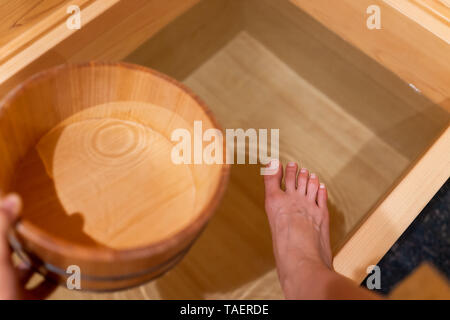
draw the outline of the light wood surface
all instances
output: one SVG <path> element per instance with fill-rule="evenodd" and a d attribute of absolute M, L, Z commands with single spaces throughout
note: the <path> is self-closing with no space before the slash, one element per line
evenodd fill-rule
<path fill-rule="evenodd" d="M 391 6 L 398 10 L 437 36 L 450 45 L 450 3 L 445 0 L 383 0 Z"/>
<path fill-rule="evenodd" d="M 241 32 L 221 36 L 210 30 L 221 30 L 225 16 L 233 16 L 231 8 L 226 6 L 222 17 L 217 10 L 213 20 L 204 19 L 188 28 L 186 22 L 202 16 L 206 7 L 196 8 L 157 35 L 129 57 L 129 61 L 148 65 L 178 77 L 207 101 L 214 113 L 225 128 L 280 128 L 281 161 L 295 160 L 319 174 L 330 190 L 330 201 L 332 240 L 336 252 L 354 228 L 391 188 L 407 169 L 439 135 L 448 122 L 448 115 L 441 109 L 419 95 L 390 72 L 369 64 L 376 72 L 369 72 L 361 67 L 368 64 L 363 55 L 331 34 L 291 5 L 281 6 L 270 1 L 259 1 L 260 7 L 245 6 L 238 8 L 241 12 L 237 17 L 242 20 Z M 160 279 L 135 289 L 109 294 L 70 292 L 60 287 L 51 298 L 84 298 L 107 299 L 111 298 L 220 299 L 283 299 L 274 267 L 270 236 L 263 205 L 263 184 L 257 166 L 240 165 L 233 168 L 229 187 L 223 202 L 208 227 L 183 261 Z M 216 50 L 203 56 L 203 60 L 196 59 L 196 43 L 210 43 Z M 211 8 L 219 8 L 222 2 L 210 2 Z M 398 237 L 401 232 L 393 229 L 393 237 Z M 194 47 L 189 51 L 190 38 Z M 176 36 L 178 30 L 183 30 L 182 35 Z M 182 51 L 175 50 L 181 44 Z M 171 63 L 183 69 L 171 67 Z"/>
<path fill-rule="evenodd" d="M 294 72 L 273 54 L 245 32 L 240 34 L 227 46 L 193 73 L 185 82 L 208 102 L 218 118 L 226 128 L 280 128 L 280 152 L 282 161 L 299 161 L 301 165 L 319 174 L 322 181 L 328 185 L 330 192 L 332 246 L 336 247 L 342 239 L 365 214 L 392 182 L 392 177 L 398 176 L 408 163 L 407 158 L 377 136 L 354 116 L 343 110 L 323 92 L 313 86 L 300 75 Z M 227 87 L 226 94 L 219 94 L 222 87 Z M 361 188 L 365 190 L 364 194 L 356 195 Z M 249 182 L 249 187 L 257 181 Z M 384 157 L 375 157 L 380 153 Z M 361 180 L 361 174 L 367 178 Z"/>
<path fill-rule="evenodd" d="M 296 5 L 347 41 L 354 45 L 376 61 L 386 67 L 408 83 L 413 85 L 432 101 L 437 104 L 442 103 L 450 97 L 450 89 L 448 85 L 450 81 L 450 47 L 448 43 L 422 26 L 425 22 L 421 19 L 418 23 L 394 8 L 382 0 L 346 0 L 336 1 L 331 5 L 329 0 L 291 0 Z M 382 30 L 369 30 L 366 26 L 367 15 L 366 10 L 371 5 L 378 5 L 381 10 Z M 443 30 L 446 40 L 449 34 L 449 28 L 447 24 Z M 445 107 L 450 111 L 450 106 L 446 103 Z"/>
<path fill-rule="evenodd" d="M 449 157 L 450 143 L 450 129 L 448 128 L 439 139 L 406 175 L 392 190 L 384 200 L 369 214 L 367 219 L 349 236 L 348 240 L 334 258 L 334 266 L 340 273 L 361 282 L 367 275 L 363 266 L 376 265 L 397 239 L 406 229 L 421 210 L 445 182 L 450 175 L 450 161 Z M 357 269 L 354 265 L 362 267 Z"/>
<path fill-rule="evenodd" d="M 96 118 L 59 125 L 44 136 L 19 167 L 12 190 L 17 190 L 27 205 L 22 217 L 33 224 L 64 238 L 78 243 L 82 242 L 91 245 L 99 245 L 117 249 L 135 248 L 166 240 L 190 224 L 197 216 L 195 209 L 195 200 L 196 190 L 195 183 L 189 165 L 175 165 L 171 160 L 171 152 L 173 145 L 170 138 L 138 123 L 116 119 L 100 119 Z M 122 110 L 133 110 L 137 103 L 121 104 Z M 159 107 L 141 105 L 142 108 L 154 109 Z M 104 107 L 114 110 L 114 105 L 109 104 Z"/>
<path fill-rule="evenodd" d="M 403 12 L 406 16 L 388 6 L 380 1 L 371 2 L 361 1 L 342 1 L 334 8 L 338 11 L 331 11 L 325 1 L 315 1 L 291 0 L 297 5 L 332 30 L 422 92 L 430 100 L 448 111 L 450 107 L 450 91 L 447 84 L 450 80 L 449 64 L 450 46 L 434 34 L 423 28 L 427 20 L 419 19 L 412 20 L 408 12 Z M 336 254 L 334 264 L 338 271 L 358 282 L 362 281 L 366 275 L 364 266 L 376 264 L 447 179 L 450 175 L 448 167 L 450 160 L 450 144 L 447 129 L 429 151 L 425 144 L 423 148 L 428 151 L 419 161 L 416 166 L 411 166 L 397 182 L 373 208 L 362 223 L 355 228 L 355 232 L 349 234 L 347 243 L 343 244 Z M 370 30 L 364 27 L 367 15 L 357 15 L 356 12 L 364 12 L 371 3 L 381 6 L 382 20 L 382 30 Z M 443 129 L 448 128 L 448 113 L 444 116 Z M 395 2 L 396 8 L 402 8 L 406 1 Z M 366 72 L 373 75 L 377 75 L 369 65 Z M 448 24 L 441 28 L 448 37 Z M 414 155 L 411 159 L 415 164 L 418 155 Z M 442 7 L 441 14 L 446 14 L 446 10 Z M 353 63 L 361 65 L 357 58 Z M 383 83 L 389 86 L 389 80 Z M 399 86 L 392 86 L 396 91 Z M 425 183 L 420 182 L 426 177 Z M 414 102 L 411 106 L 417 106 Z"/>
<path fill-rule="evenodd" d="M 0 3 L 0 21 L 2 21 L 0 28 L 0 63 L 4 63 L 7 59 L 18 53 L 25 46 L 30 45 L 36 41 L 53 27 L 64 22 L 68 18 L 67 9 L 70 5 L 75 5 L 83 9 L 94 1 L 86 0 L 78 0 L 74 1 L 62 0 L 47 0 L 43 1 L 37 0 L 20 0 L 14 1 L 2 0 Z"/>
<path fill-rule="evenodd" d="M 1 52 L 1 71 L 0 84 L 6 81 L 18 72 L 62 41 L 78 31 L 67 28 L 66 24 L 66 20 L 69 16 L 66 12 L 69 3 L 59 1 L 59 5 L 48 13 L 46 10 L 40 11 L 42 5 L 48 6 L 50 3 L 35 3 L 34 8 L 38 17 L 28 23 L 16 32 L 15 37 L 9 40 L 7 36 Z M 93 2 L 80 12 L 84 23 L 88 23 L 117 3 L 119 0 L 107 0 L 102 2 Z M 18 6 L 9 9 L 16 9 L 19 14 L 26 13 L 26 8 L 19 6 L 20 3 L 9 2 Z M 73 3 L 81 8 L 83 4 L 89 4 L 88 0 Z M 6 29 L 12 28 L 6 24 Z M 14 14 L 11 18 L 17 18 Z"/>
<path fill-rule="evenodd" d="M 427 38 L 430 32 L 381 1 L 382 11 L 387 8 L 387 22 L 408 33 L 406 39 L 394 28 L 365 39 L 365 2 L 342 1 L 342 15 L 327 15 L 325 2 L 321 0 L 302 2 L 303 12 L 288 1 L 259 0 L 239 1 L 208 0 L 201 3 L 162 30 L 130 55 L 125 60 L 153 67 L 182 80 L 204 98 L 224 127 L 231 128 L 281 128 L 281 160 L 295 160 L 315 171 L 329 187 L 332 219 L 332 239 L 335 254 L 340 255 L 342 246 L 372 211 L 372 218 L 383 199 L 390 203 L 389 194 L 416 162 L 448 125 L 448 114 L 436 104 L 450 107 L 446 83 L 448 69 L 445 43 L 439 37 Z M 216 215 L 185 259 L 162 278 L 141 287 L 115 293 L 101 294 L 72 292 L 59 287 L 51 298 L 151 298 L 194 298 L 277 299 L 282 297 L 274 267 L 270 236 L 263 208 L 263 185 L 257 166 L 234 166 L 226 196 Z M 378 220 L 381 225 L 398 220 L 401 226 L 392 230 L 388 241 L 382 241 L 373 255 L 365 247 L 348 251 L 346 263 L 336 265 L 339 271 L 359 282 L 368 262 L 372 261 L 401 234 L 403 226 L 408 224 L 432 195 L 432 189 L 422 194 L 411 179 L 397 199 L 412 191 L 416 200 L 410 210 L 400 212 L 391 219 Z M 435 164 L 445 157 L 447 145 L 440 143 L 438 149 L 443 156 L 431 155 L 426 169 L 436 178 L 429 185 L 434 189 L 446 174 Z M 97 55 L 98 47 L 92 44 L 93 48 L 77 56 L 87 58 Z M 305 12 L 321 20 L 329 19 L 330 25 L 322 26 Z M 363 53 L 334 34 L 328 28 L 362 49 Z M 418 35 L 422 42 L 421 46 L 409 37 L 410 33 Z M 56 56 L 46 55 L 43 63 L 54 61 Z M 427 96 L 420 94 L 410 87 L 411 82 Z M 422 63 L 415 68 L 411 67 L 416 59 Z M 356 28 L 352 23 L 360 23 L 363 28 Z M 356 31 L 361 38 L 353 38 Z"/>
<path fill-rule="evenodd" d="M 66 1 L 61 0 L 31 1 L 15 1 L 1 0 L 2 9 L 0 36 L 0 97 L 4 96 L 7 92 L 33 74 L 46 68 L 68 62 L 75 63 L 96 60 L 116 61 L 122 59 L 171 21 L 200 0 L 133 0 L 129 1 L 109 0 L 88 0 Z M 80 5 L 82 28 L 78 30 L 71 30 L 67 28 L 66 21 L 69 16 L 66 12 L 68 4 Z M 15 26 L 19 23 L 20 27 Z"/>
<path fill-rule="evenodd" d="M 187 146 L 192 149 L 198 134 L 194 130 L 194 121 L 201 121 L 203 130 L 217 129 L 216 123 L 203 103 L 187 89 L 172 79 L 139 66 L 114 63 L 92 63 L 83 65 L 63 66 L 45 71 L 30 79 L 0 103 L 0 134 L 1 190 L 19 192 L 25 204 L 23 213 L 16 227 L 16 236 L 22 244 L 22 250 L 39 263 L 45 263 L 64 272 L 69 265 L 78 265 L 82 271 L 82 285 L 86 288 L 101 290 L 119 289 L 140 283 L 167 269 L 167 264 L 184 253 L 203 229 L 221 198 L 227 179 L 228 167 L 221 158 L 218 164 L 193 164 L 193 151 L 187 164 L 175 164 L 172 158 L 173 147 L 172 134 L 175 129 L 183 129 L 191 136 Z M 216 145 L 216 153 L 223 154 L 223 146 L 221 142 Z"/>

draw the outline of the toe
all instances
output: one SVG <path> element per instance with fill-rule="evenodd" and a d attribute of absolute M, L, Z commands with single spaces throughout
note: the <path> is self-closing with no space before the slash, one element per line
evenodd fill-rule
<path fill-rule="evenodd" d="M 323 209 L 327 208 L 327 191 L 325 185 L 326 184 L 320 183 L 318 192 L 317 193 L 317 203 L 319 207 L 319 208 Z"/>
<path fill-rule="evenodd" d="M 299 173 L 298 178 L 298 182 L 297 191 L 303 195 L 307 194 L 306 193 L 307 186 L 309 174 L 308 170 L 306 168 L 302 168 Z"/>
<path fill-rule="evenodd" d="M 271 171 L 273 167 L 275 173 L 273 174 L 264 175 L 264 179 L 265 189 L 266 196 L 269 196 L 276 192 L 280 191 L 281 189 L 281 183 L 283 172 L 281 163 L 277 160 L 273 160 L 270 164 Z"/>
<path fill-rule="evenodd" d="M 317 175 L 313 173 L 311 173 L 307 185 L 306 195 L 308 200 L 311 201 L 316 201 L 317 191 L 318 193 L 319 181 Z"/>
<path fill-rule="evenodd" d="M 297 163 L 293 162 L 289 162 L 286 167 L 285 180 L 286 191 L 291 192 L 291 191 L 295 191 L 296 187 L 297 173 Z"/>

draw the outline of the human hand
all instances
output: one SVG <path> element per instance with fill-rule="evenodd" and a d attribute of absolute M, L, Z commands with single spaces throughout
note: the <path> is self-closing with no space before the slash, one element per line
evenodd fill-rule
<path fill-rule="evenodd" d="M 10 229 L 18 217 L 22 207 L 22 202 L 19 196 L 11 194 L 4 197 L 0 197 L 0 300 L 36 299 L 44 298 L 47 295 L 54 289 L 54 285 L 44 281 L 35 288 L 28 290 L 25 287 L 34 272 L 23 262 L 15 267 L 12 260 L 11 251 L 8 240 L 8 234 Z"/>

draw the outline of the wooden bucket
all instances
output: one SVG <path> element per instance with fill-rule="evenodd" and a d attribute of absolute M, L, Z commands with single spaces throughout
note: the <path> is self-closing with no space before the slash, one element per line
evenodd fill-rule
<path fill-rule="evenodd" d="M 160 275 L 172 267 L 182 258 L 211 217 L 221 198 L 227 183 L 229 168 L 224 162 L 211 164 L 175 163 L 174 158 L 174 147 L 177 143 L 172 136 L 177 131 L 191 134 L 190 147 L 195 143 L 194 130 L 194 121 L 201 121 L 202 129 L 219 129 L 208 108 L 188 89 L 173 79 L 147 68 L 123 63 L 87 63 L 79 65 L 63 65 L 37 74 L 24 82 L 7 95 L 0 104 L 0 189 L 20 193 L 24 202 L 24 210 L 10 237 L 11 243 L 22 258 L 27 260 L 48 277 L 65 283 L 74 266 L 79 267 L 82 290 L 116 290 L 138 285 Z M 222 144 L 219 151 L 225 154 Z"/>

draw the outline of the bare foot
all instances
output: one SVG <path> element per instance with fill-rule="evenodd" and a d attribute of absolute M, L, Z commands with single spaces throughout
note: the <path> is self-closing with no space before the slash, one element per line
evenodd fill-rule
<path fill-rule="evenodd" d="M 302 290 L 308 290 L 311 286 L 315 274 L 324 270 L 328 271 L 332 270 L 332 257 L 329 238 L 329 215 L 327 205 L 327 191 L 324 184 L 320 184 L 317 176 L 313 173 L 309 174 L 308 170 L 302 168 L 297 175 L 298 167 L 297 163 L 288 163 L 285 174 L 285 192 L 281 188 L 281 183 L 283 176 L 283 167 L 279 164 L 277 174 L 264 176 L 265 186 L 265 206 L 272 233 L 274 251 L 278 273 L 283 290 L 288 299 L 297 298 L 303 294 Z"/>

